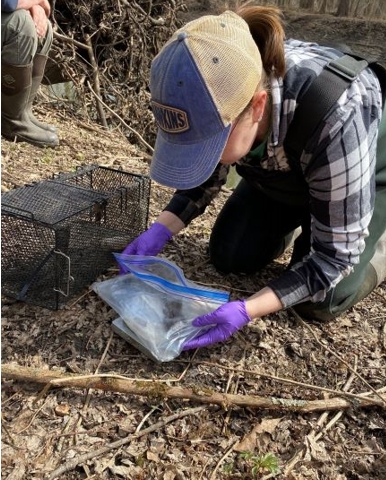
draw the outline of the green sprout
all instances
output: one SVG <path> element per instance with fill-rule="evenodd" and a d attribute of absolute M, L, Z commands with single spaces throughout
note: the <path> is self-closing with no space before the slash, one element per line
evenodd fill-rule
<path fill-rule="evenodd" d="M 228 463 L 224 464 L 223 469 L 224 473 L 229 475 L 233 472 L 234 466 L 233 462 Z"/>
<path fill-rule="evenodd" d="M 43 156 L 39 159 L 39 163 L 42 164 L 49 165 L 53 162 L 55 157 L 55 153 L 53 149 L 48 147 L 47 147 L 43 149 Z"/>
<path fill-rule="evenodd" d="M 254 455 L 251 451 L 241 453 L 242 458 L 244 458 L 251 466 L 251 472 L 254 477 L 263 472 L 267 471 L 270 473 L 275 473 L 279 472 L 279 461 L 277 457 L 271 453 L 269 453 L 262 455 Z"/>

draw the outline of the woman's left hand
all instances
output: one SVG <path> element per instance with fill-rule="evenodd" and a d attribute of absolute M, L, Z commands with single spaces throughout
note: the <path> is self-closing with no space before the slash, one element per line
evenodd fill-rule
<path fill-rule="evenodd" d="M 222 342 L 226 340 L 245 325 L 251 320 L 246 310 L 245 301 L 243 300 L 228 302 L 214 311 L 205 315 L 196 318 L 193 322 L 193 326 L 199 327 L 208 326 L 213 326 L 210 329 L 201 335 L 189 341 L 183 346 L 183 350 L 199 348 L 208 346 L 218 342 Z"/>

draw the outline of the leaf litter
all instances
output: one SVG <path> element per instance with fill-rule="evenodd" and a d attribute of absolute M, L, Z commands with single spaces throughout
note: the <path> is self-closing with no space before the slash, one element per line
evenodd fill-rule
<path fill-rule="evenodd" d="M 118 393 L 55 387 L 37 401 L 41 388 L 33 383 L 19 382 L 3 378 L 2 399 L 2 473 L 9 480 L 48 478 L 59 467 L 121 439 L 132 438 L 127 443 L 88 460 L 61 474 L 60 479 L 104 478 L 163 479 L 253 479 L 251 466 L 242 455 L 244 451 L 259 455 L 272 454 L 278 459 L 280 471 L 274 478 L 343 480 L 348 479 L 368 480 L 385 478 L 386 466 L 385 410 L 378 407 L 359 409 L 355 403 L 332 422 L 337 412 L 314 413 L 282 412 L 208 405 L 198 414 L 188 415 L 162 425 L 163 419 L 196 406 L 184 400 L 131 396 Z M 293 400 L 327 399 L 330 393 L 307 388 L 303 384 L 342 391 L 351 376 L 350 393 L 369 392 L 368 384 L 377 391 L 385 387 L 385 358 L 386 286 L 384 282 L 366 299 L 333 322 L 303 324 L 288 311 L 269 315 L 249 325 L 227 342 L 194 352 L 184 352 L 174 361 L 160 364 L 153 362 L 112 332 L 110 325 L 116 314 L 88 288 L 77 298 L 71 299 L 63 310 L 57 312 L 3 298 L 2 317 L 2 362 L 37 368 L 45 368 L 80 375 L 99 373 L 121 375 L 140 380 L 161 380 L 187 388 L 240 395 L 255 395 Z M 86 128 L 74 118 L 64 120 L 58 114 L 55 119 L 62 137 L 61 146 L 50 152 L 50 161 L 46 160 L 48 152 L 25 144 L 2 143 L 3 165 L 2 192 L 61 171 L 72 171 L 77 165 L 93 163 L 147 175 L 148 165 L 145 154 L 129 144 L 120 132 L 106 132 L 101 127 L 99 136 Z M 188 279 L 208 285 L 229 290 L 232 298 L 248 296 L 284 268 L 289 254 L 284 255 L 259 274 L 247 276 L 221 275 L 208 262 L 207 245 L 212 224 L 230 192 L 224 189 L 205 215 L 194 221 L 188 229 L 173 239 L 162 254 L 182 268 Z M 173 192 L 153 183 L 150 202 L 150 221 L 154 218 Z M 113 267 L 98 279 L 110 278 L 118 273 L 117 266 Z M 143 436 L 136 435 L 159 423 L 160 427 Z M 277 378 L 293 380 L 295 384 L 281 383 Z M 76 152 L 83 152 L 79 160 Z"/>

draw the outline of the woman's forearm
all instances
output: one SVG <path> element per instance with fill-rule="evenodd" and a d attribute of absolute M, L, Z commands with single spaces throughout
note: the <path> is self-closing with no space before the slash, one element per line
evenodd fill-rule
<path fill-rule="evenodd" d="M 174 214 L 172 212 L 166 211 L 162 211 L 158 217 L 157 216 L 156 222 L 160 223 L 167 227 L 173 234 L 173 235 L 178 233 L 180 231 L 185 227 L 184 223 Z"/>
<path fill-rule="evenodd" d="M 280 300 L 271 288 L 266 287 L 261 290 L 250 297 L 246 299 L 246 308 L 248 315 L 252 318 L 258 318 L 271 313 L 281 310 L 283 306 Z"/>

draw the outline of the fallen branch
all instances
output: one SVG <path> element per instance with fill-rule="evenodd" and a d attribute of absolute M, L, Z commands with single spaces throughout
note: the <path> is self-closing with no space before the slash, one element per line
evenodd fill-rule
<path fill-rule="evenodd" d="M 45 394 L 50 387 L 68 387 L 86 389 L 92 388 L 101 390 L 147 397 L 160 400 L 165 399 L 182 399 L 200 403 L 220 405 L 225 408 L 236 407 L 245 407 L 263 409 L 275 411 L 289 411 L 305 413 L 324 410 L 338 410 L 356 407 L 383 406 L 382 402 L 386 395 L 381 396 L 381 400 L 375 398 L 357 397 L 353 399 L 344 398 L 344 391 L 342 397 L 338 397 L 319 400 L 288 399 L 272 397 L 265 397 L 254 395 L 239 395 L 218 393 L 205 387 L 195 386 L 188 388 L 167 385 L 156 381 L 146 382 L 138 380 L 129 380 L 122 376 L 105 374 L 77 376 L 72 376 L 48 369 L 37 369 L 11 364 L 4 364 L 0 370 L 3 378 L 42 384 L 46 385 L 41 395 Z"/>

